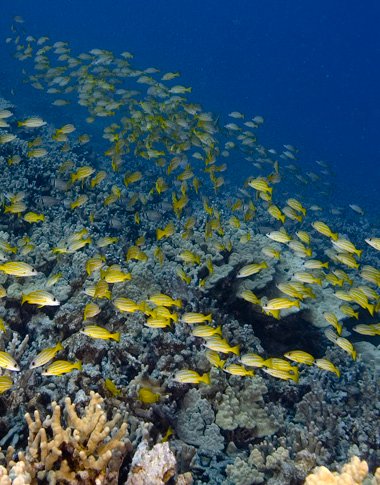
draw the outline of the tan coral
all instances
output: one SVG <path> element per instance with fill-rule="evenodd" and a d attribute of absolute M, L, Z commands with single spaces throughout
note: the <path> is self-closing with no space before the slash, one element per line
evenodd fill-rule
<path fill-rule="evenodd" d="M 115 433 L 112 432 L 121 420 L 121 415 L 116 413 L 112 420 L 107 422 L 106 414 L 102 406 L 103 399 L 99 394 L 91 392 L 89 402 L 82 417 L 78 416 L 75 410 L 75 405 L 66 397 L 65 404 L 66 417 L 63 425 L 60 406 L 56 402 L 52 402 L 53 414 L 42 422 L 39 412 L 35 410 L 34 419 L 27 413 L 26 418 L 29 430 L 28 446 L 26 451 L 18 453 L 18 462 L 8 461 L 8 476 L 21 463 L 24 467 L 24 471 L 31 476 L 31 482 L 16 482 L 33 484 L 41 480 L 46 480 L 52 484 L 56 483 L 78 485 L 86 483 L 117 483 L 118 470 L 124 454 L 132 448 L 127 437 L 127 425 L 124 421 Z"/>
<path fill-rule="evenodd" d="M 368 474 L 368 466 L 366 461 L 362 461 L 356 456 L 354 456 L 349 463 L 343 466 L 341 473 L 329 471 L 325 466 L 318 467 L 306 478 L 305 485 L 361 485 Z M 371 483 L 375 484 L 379 483 L 376 476 L 380 475 L 379 469 L 377 469 L 375 477 Z"/>

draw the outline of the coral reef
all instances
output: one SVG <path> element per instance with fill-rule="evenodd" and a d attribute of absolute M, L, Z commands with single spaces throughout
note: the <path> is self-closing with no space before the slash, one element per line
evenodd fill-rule
<path fill-rule="evenodd" d="M 82 417 L 78 416 L 74 405 L 68 397 L 65 401 L 65 418 L 62 422 L 61 407 L 56 403 L 52 402 L 52 415 L 47 417 L 42 422 L 39 411 L 35 410 L 34 419 L 27 413 L 25 417 L 29 430 L 28 445 L 25 452 L 18 451 L 16 461 L 10 458 L 14 451 L 12 448 L 8 449 L 6 467 L 9 477 L 17 476 L 21 474 L 27 477 L 25 483 L 34 483 L 45 480 L 50 484 L 59 483 L 75 484 L 96 483 L 113 483 L 117 481 L 120 466 L 125 454 L 131 450 L 131 446 L 127 436 L 127 423 L 123 422 L 120 414 L 116 413 L 111 421 L 107 421 L 106 413 L 102 405 L 103 399 L 99 394 L 92 392 L 87 406 Z"/>

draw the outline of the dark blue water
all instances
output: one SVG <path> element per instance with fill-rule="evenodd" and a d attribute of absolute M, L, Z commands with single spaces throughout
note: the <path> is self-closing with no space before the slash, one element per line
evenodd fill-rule
<path fill-rule="evenodd" d="M 135 53 L 135 67 L 155 66 L 163 70 L 180 70 L 182 84 L 193 86 L 193 99 L 212 111 L 226 115 L 232 109 L 251 115 L 264 115 L 266 122 L 260 136 L 265 146 L 279 148 L 283 142 L 293 144 L 300 150 L 300 162 L 311 169 L 316 158 L 330 162 L 336 176 L 334 196 L 337 204 L 356 203 L 373 212 L 379 204 L 378 188 L 380 184 L 380 147 L 379 138 L 380 114 L 380 37 L 378 27 L 380 23 L 380 4 L 376 0 L 363 2 L 254 0 L 227 1 L 147 0 L 142 1 L 114 0 L 112 4 L 97 0 L 65 0 L 54 2 L 46 0 L 17 0 L 1 2 L 0 32 L 6 38 L 13 15 L 24 16 L 26 32 L 37 36 L 48 35 L 54 40 L 68 40 L 75 54 L 96 47 L 120 52 L 126 50 Z M 21 96 L 20 65 L 10 57 L 11 50 L 2 47 L 0 71 L 3 87 L 17 86 L 16 97 Z"/>

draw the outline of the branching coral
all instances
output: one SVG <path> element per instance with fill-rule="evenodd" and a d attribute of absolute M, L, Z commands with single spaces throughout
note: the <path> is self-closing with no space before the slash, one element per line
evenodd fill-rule
<path fill-rule="evenodd" d="M 29 430 L 28 445 L 25 452 L 18 452 L 18 461 L 13 461 L 9 457 L 13 450 L 8 449 L 7 470 L 9 477 L 17 475 L 19 469 L 24 476 L 29 476 L 31 481 L 20 481 L 11 483 L 35 483 L 41 480 L 46 480 L 50 485 L 55 483 L 77 485 L 88 483 L 115 483 L 123 456 L 132 448 L 127 437 L 127 425 L 124 421 L 117 430 L 113 431 L 121 420 L 121 415 L 116 413 L 111 421 L 107 421 L 106 413 L 102 406 L 103 398 L 98 394 L 91 391 L 89 403 L 86 407 L 82 418 L 78 415 L 69 397 L 65 399 L 65 419 L 62 421 L 61 408 L 56 402 L 52 403 L 53 414 L 42 421 L 38 411 L 34 411 L 34 419 L 27 413 L 26 418 Z M 10 483 L 4 476 L 0 484 Z M 3 467 L 0 476 L 6 473 Z"/>

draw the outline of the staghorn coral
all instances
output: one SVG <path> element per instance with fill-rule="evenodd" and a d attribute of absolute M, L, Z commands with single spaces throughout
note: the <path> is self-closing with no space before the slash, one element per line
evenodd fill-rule
<path fill-rule="evenodd" d="M 53 414 L 42 421 L 39 412 L 35 410 L 34 419 L 28 414 L 25 415 L 29 430 L 28 445 L 25 452 L 19 452 L 17 461 L 13 461 L 10 456 L 15 451 L 9 447 L 7 454 L 7 470 L 9 477 L 16 476 L 20 470 L 25 477 L 29 475 L 30 481 L 11 483 L 37 483 L 41 480 L 45 480 L 50 484 L 58 483 L 62 484 L 67 483 L 74 485 L 89 483 L 114 483 L 117 478 L 121 462 L 125 453 L 132 448 L 127 437 L 127 425 L 124 421 L 116 432 L 112 432 L 121 420 L 121 415 L 116 413 L 111 421 L 107 421 L 106 413 L 102 406 L 103 399 L 99 394 L 91 392 L 89 402 L 82 417 L 78 416 L 74 405 L 69 398 L 65 398 L 65 408 L 66 416 L 63 424 L 61 414 L 61 408 L 56 402 L 52 403 Z M 0 472 L 5 476 L 5 471 L 3 467 Z"/>
<path fill-rule="evenodd" d="M 326 467 L 322 466 L 316 468 L 313 473 L 312 473 L 306 477 L 305 485 L 350 485 L 371 484 L 376 485 L 380 483 L 380 468 L 377 468 L 374 479 L 368 478 L 368 465 L 366 461 L 361 461 L 357 456 L 353 456 L 348 464 L 346 464 L 342 467 L 341 473 L 329 471 Z"/>

